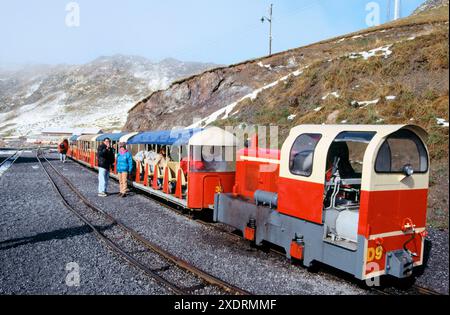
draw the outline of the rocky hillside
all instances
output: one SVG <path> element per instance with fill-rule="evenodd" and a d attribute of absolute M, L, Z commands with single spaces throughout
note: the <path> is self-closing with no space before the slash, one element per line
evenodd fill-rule
<path fill-rule="evenodd" d="M 449 6 L 449 0 L 427 0 L 413 13 L 414 15 L 417 14 L 434 9 L 440 8 L 444 6 Z"/>
<path fill-rule="evenodd" d="M 77 66 L 26 66 L 14 70 L 0 69 L 0 134 L 15 135 L 25 135 L 52 126 L 67 126 L 71 127 L 96 126 L 105 129 L 121 129 L 125 123 L 127 112 L 137 101 L 154 91 L 166 88 L 175 80 L 201 72 L 214 65 L 198 63 L 187 63 L 168 58 L 156 64 L 142 57 L 117 55 L 112 57 L 101 57 L 88 64 Z"/>
<path fill-rule="evenodd" d="M 384 25 L 277 54 L 269 57 L 211 70 L 174 83 L 166 90 L 153 93 L 130 110 L 125 130 L 165 129 L 177 126 L 236 125 L 249 124 L 274 124 L 280 127 L 280 144 L 293 126 L 306 123 L 325 124 L 367 124 L 414 123 L 422 126 L 430 132 L 429 144 L 433 163 L 432 186 L 430 200 L 430 222 L 436 226 L 448 227 L 448 108 L 449 104 L 448 37 L 448 7 L 428 6 L 415 15 Z"/>

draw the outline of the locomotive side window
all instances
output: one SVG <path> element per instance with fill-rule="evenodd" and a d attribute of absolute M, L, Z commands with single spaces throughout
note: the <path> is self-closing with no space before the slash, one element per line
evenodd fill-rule
<path fill-rule="evenodd" d="M 426 173 L 428 170 L 428 155 L 424 145 L 420 138 L 414 133 L 408 130 L 404 129 L 389 136 L 383 144 L 378 153 L 375 167 L 376 173 L 402 173 L 405 166 L 409 165 L 413 167 L 415 173 Z"/>
<path fill-rule="evenodd" d="M 294 143 L 290 155 L 290 162 L 289 160 L 290 171 L 292 174 L 297 175 L 308 177 L 312 174 L 314 155 L 315 149 L 322 136 L 321 134 L 303 134 L 298 137 Z"/>

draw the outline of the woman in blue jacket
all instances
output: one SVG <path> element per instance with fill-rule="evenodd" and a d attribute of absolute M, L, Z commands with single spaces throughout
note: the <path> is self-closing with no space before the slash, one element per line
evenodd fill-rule
<path fill-rule="evenodd" d="M 125 143 L 119 143 L 119 151 L 117 157 L 117 169 L 119 180 L 120 186 L 120 190 L 119 197 L 126 197 L 127 193 L 127 186 L 128 174 L 131 174 L 133 169 L 133 161 L 131 153 L 127 149 Z"/>

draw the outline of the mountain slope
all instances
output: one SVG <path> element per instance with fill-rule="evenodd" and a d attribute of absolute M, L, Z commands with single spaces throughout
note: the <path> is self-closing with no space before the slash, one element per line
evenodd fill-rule
<path fill-rule="evenodd" d="M 414 15 L 427 11 L 440 8 L 444 6 L 448 6 L 449 4 L 449 0 L 428 0 L 426 1 L 414 11 L 413 15 Z"/>
<path fill-rule="evenodd" d="M 201 72 L 213 66 L 212 64 L 187 63 L 168 58 L 156 64 L 142 57 L 117 55 L 112 57 L 101 57 L 88 64 L 77 66 L 30 66 L 14 70 L 0 70 L 0 132 L 8 134 L 17 134 L 22 135 L 37 131 L 45 127 L 56 126 L 68 126 L 72 127 L 95 126 L 106 129 L 121 129 L 125 123 L 127 110 L 138 100 L 155 90 L 167 88 L 173 80 Z"/>

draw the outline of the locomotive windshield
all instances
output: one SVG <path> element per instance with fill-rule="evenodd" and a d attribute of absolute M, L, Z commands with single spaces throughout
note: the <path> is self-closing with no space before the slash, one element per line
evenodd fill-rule
<path fill-rule="evenodd" d="M 377 173 L 403 173 L 404 166 L 409 165 L 413 168 L 415 173 L 426 173 L 428 170 L 428 155 L 424 145 L 420 138 L 414 133 L 405 129 L 403 129 L 389 136 L 385 141 L 379 151 L 376 162 L 375 169 Z"/>

